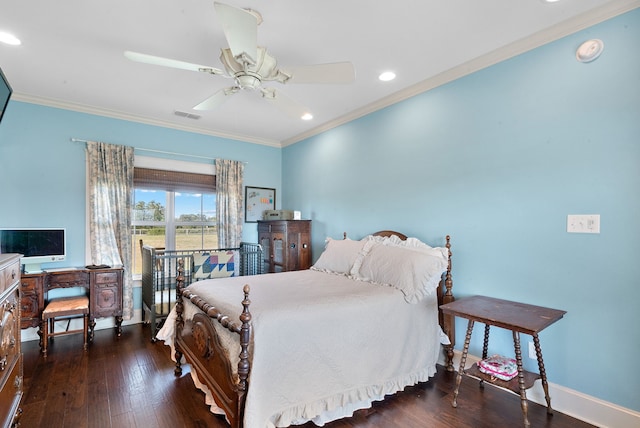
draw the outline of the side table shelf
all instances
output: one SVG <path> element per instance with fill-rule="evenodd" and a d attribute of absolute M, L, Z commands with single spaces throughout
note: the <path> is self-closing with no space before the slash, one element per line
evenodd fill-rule
<path fill-rule="evenodd" d="M 526 390 L 532 387 L 537 379 L 541 379 L 547 405 L 547 413 L 552 414 L 551 402 L 546 375 L 538 333 L 563 317 L 566 311 L 559 310 L 482 296 L 473 296 L 439 306 L 443 313 L 460 317 L 469 320 L 452 402 L 452 407 L 457 407 L 457 399 L 463 374 L 480 379 L 481 385 L 485 381 L 512 391 L 520 396 L 525 428 L 531 427 L 527 416 L 528 404 L 526 396 Z M 485 323 L 482 359 L 487 358 L 490 327 L 494 326 L 512 331 L 518 375 L 508 382 L 480 372 L 476 364 L 466 370 L 466 359 L 475 321 Z M 520 332 L 532 336 L 538 362 L 539 374 L 532 373 L 523 369 L 520 339 Z"/>
<path fill-rule="evenodd" d="M 465 369 L 465 374 L 481 380 L 509 390 L 517 394 L 520 394 L 520 388 L 518 375 L 509 381 L 502 380 L 491 376 L 482 372 L 478 369 L 477 363 L 474 363 L 472 367 Z M 529 389 L 534 386 L 535 381 L 542 378 L 539 374 L 523 370 L 524 382 L 525 389 Z"/>

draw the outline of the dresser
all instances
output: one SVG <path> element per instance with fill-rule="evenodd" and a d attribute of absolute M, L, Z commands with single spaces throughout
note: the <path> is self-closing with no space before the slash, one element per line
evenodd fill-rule
<path fill-rule="evenodd" d="M 121 329 L 123 305 L 122 300 L 123 268 L 88 269 L 82 268 L 70 268 L 68 269 L 58 269 L 37 273 L 23 274 L 20 282 L 22 291 L 21 306 L 22 315 L 21 322 L 21 328 L 40 327 L 41 315 L 44 309 L 47 292 L 59 288 L 83 287 L 88 290 L 90 305 L 89 311 L 90 329 L 90 336 L 92 340 L 96 318 L 109 317 L 115 317 L 117 334 L 121 335 Z"/>
<path fill-rule="evenodd" d="M 6 428 L 18 424 L 21 411 L 19 407 L 21 398 L 23 394 L 23 366 L 21 348 L 21 343 L 19 291 L 20 287 L 20 255 L 8 254 L 0 254 L 0 384 L 0 427 Z"/>
<path fill-rule="evenodd" d="M 264 259 L 264 267 L 263 272 L 267 273 L 271 273 L 300 270 L 304 270 L 310 268 L 312 263 L 311 244 L 311 220 L 266 220 L 264 221 L 258 221 L 258 239 L 263 249 Z"/>

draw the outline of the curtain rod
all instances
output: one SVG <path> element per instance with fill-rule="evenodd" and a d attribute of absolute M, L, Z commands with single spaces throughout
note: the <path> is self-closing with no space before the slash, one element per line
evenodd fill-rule
<path fill-rule="evenodd" d="M 177 152 L 164 151 L 152 149 L 138 148 L 134 147 L 134 150 L 163 154 L 182 156 L 210 160 L 214 160 L 217 158 L 197 155 L 179 153 Z M 75 138 L 71 138 L 71 142 L 75 142 L 86 143 L 90 141 L 82 139 Z M 243 162 L 244 164 L 248 164 L 248 162 Z"/>

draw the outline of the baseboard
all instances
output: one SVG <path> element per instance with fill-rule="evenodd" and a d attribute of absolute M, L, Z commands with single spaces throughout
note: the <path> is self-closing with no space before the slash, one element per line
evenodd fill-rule
<path fill-rule="evenodd" d="M 634 411 L 563 386 L 548 382 L 549 391 L 552 406 L 554 410 L 599 427 L 605 428 L 640 426 L 640 412 Z M 527 390 L 527 398 L 531 401 L 546 406 L 546 402 L 541 382 L 537 380 L 531 389 Z M 455 350 L 453 363 L 456 370 L 460 367 L 461 351 Z M 469 367 L 480 360 L 479 356 L 468 355 L 465 366 Z M 444 351 L 440 357 L 438 363 L 444 365 Z"/>
<path fill-rule="evenodd" d="M 115 317 L 109 317 L 107 318 L 102 318 L 96 319 L 96 324 L 94 330 L 99 330 L 113 328 L 115 327 Z M 41 339 L 37 333 L 37 328 L 28 328 L 21 331 L 21 341 L 24 342 Z M 123 326 L 141 323 L 142 321 L 142 309 L 135 309 L 132 318 L 128 320 L 123 320 L 122 324 Z M 71 329 L 82 329 L 82 319 L 73 319 L 68 327 Z M 66 321 L 61 321 L 56 323 L 56 328 L 66 328 Z"/>

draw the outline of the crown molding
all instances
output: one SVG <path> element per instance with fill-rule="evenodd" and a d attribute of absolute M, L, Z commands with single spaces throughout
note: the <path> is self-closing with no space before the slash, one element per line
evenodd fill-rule
<path fill-rule="evenodd" d="M 640 7 L 640 0 L 622 0 L 612 2 L 570 19 L 512 43 L 448 70 L 361 108 L 353 111 L 346 115 L 297 135 L 282 142 L 282 148 L 291 145 L 339 126 L 440 86 L 513 57 L 542 46 L 632 10 Z"/>
<path fill-rule="evenodd" d="M 58 100 L 49 98 L 34 96 L 27 94 L 13 92 L 11 99 L 17 101 L 45 106 L 105 117 L 172 129 L 188 132 L 228 139 L 279 148 L 281 147 L 281 142 L 258 138 L 246 135 L 218 132 L 203 128 L 180 125 L 164 121 L 117 111 L 81 104 Z"/>

